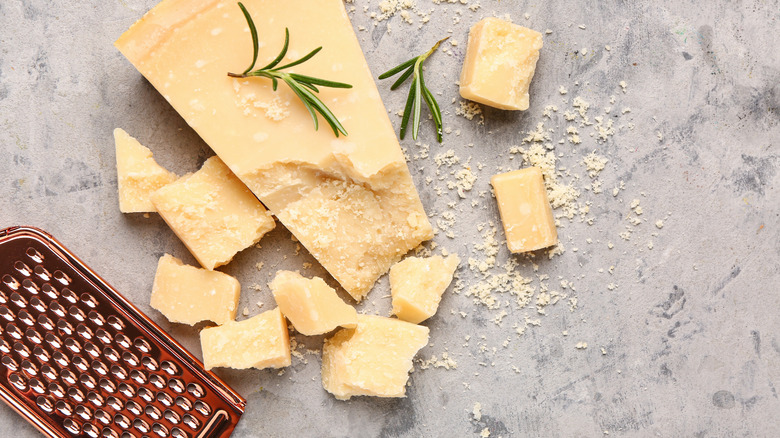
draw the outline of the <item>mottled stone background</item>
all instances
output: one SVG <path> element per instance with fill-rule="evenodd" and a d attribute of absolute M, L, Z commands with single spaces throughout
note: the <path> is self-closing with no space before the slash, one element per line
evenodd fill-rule
<path fill-rule="evenodd" d="M 456 239 L 439 232 L 435 241 L 466 259 L 479 256 L 472 244 L 482 240 L 475 224 L 498 220 L 489 192 L 489 177 L 498 170 L 521 166 L 507 151 L 541 120 L 560 139 L 567 125 L 561 114 L 578 95 L 591 103 L 590 118 L 612 105 L 619 131 L 602 145 L 588 135 L 592 128 L 580 127 L 583 144 L 555 144 L 560 163 L 579 176 L 578 188 L 591 184 L 580 159 L 593 149 L 610 160 L 600 177 L 605 193 L 582 190 L 581 202 L 590 202 L 593 225 L 564 219 L 560 234 L 568 251 L 552 260 L 539 259 L 539 273 L 521 265 L 522 275 L 548 274 L 555 289 L 562 278 L 575 284 L 579 307 L 571 312 L 566 302 L 548 308 L 539 325 L 518 336 L 512 325 L 537 316 L 533 308 L 503 307 L 509 314 L 495 325 L 496 312 L 477 305 L 463 292 L 446 294 L 438 315 L 428 322 L 432 344 L 421 352 L 422 359 L 447 351 L 459 368 L 415 370 L 405 400 L 362 398 L 339 402 L 320 388 L 318 356 L 308 354 L 280 376 L 275 370 L 217 371 L 250 401 L 235 436 L 299 436 L 358 437 L 475 436 L 487 428 L 492 436 L 596 437 L 601 436 L 780 436 L 780 311 L 780 145 L 780 52 L 778 48 L 778 0 L 545 1 L 481 0 L 475 12 L 460 3 L 437 5 L 428 0 L 417 0 L 419 11 L 432 12 L 428 24 L 405 24 L 398 15 L 375 26 L 368 14 L 378 10 L 376 2 L 355 0 L 353 22 L 373 73 L 378 74 L 450 33 L 460 43 L 430 59 L 428 84 L 439 96 L 451 132 L 440 149 L 426 120 L 420 141 L 431 144 L 431 156 L 452 148 L 464 163 L 469 156 L 478 179 L 466 198 L 452 209 L 447 204 L 459 198 L 452 190 L 437 196 L 433 158 L 409 161 L 425 206 L 435 222 L 448 210 L 456 213 Z M 180 174 L 195 170 L 212 152 L 111 44 L 116 38 L 155 4 L 154 0 L 65 1 L 61 0 L 2 0 L 0 14 L 0 226 L 27 224 L 48 230 L 198 356 L 197 329 L 170 324 L 147 304 L 157 258 L 166 251 L 194 264 L 194 260 L 158 216 L 122 215 L 118 210 L 112 129 L 120 126 L 152 149 L 159 163 Z M 522 114 L 486 109 L 484 126 L 457 116 L 457 80 L 469 27 L 483 16 L 508 14 L 517 22 L 541 31 L 549 29 L 532 88 L 531 108 Z M 246 286 L 267 281 L 278 268 L 300 269 L 311 260 L 280 226 L 262 241 L 262 249 L 245 250 L 225 270 L 243 281 L 242 306 L 257 314 L 256 301 L 274 305 L 268 291 L 252 292 Z M 0 408 L 0 436 L 37 436 L 35 430 L 3 404 Z M 383 278 L 364 307 L 367 311 L 388 310 L 387 281 Z M 379 91 L 393 113 L 402 107 L 405 95 L 380 82 Z M 634 228 L 625 219 L 632 199 L 640 199 L 645 222 Z M 460 274 L 467 286 L 479 280 L 464 263 Z M 544 107 L 553 104 L 561 108 L 550 120 L 542 117 Z M 636 230 L 628 242 L 617 236 L 627 225 Z M 480 421 L 471 414 L 475 401 L 483 407 Z M 409 138 L 402 143 L 412 155 L 419 149 Z M 614 198 L 611 191 L 622 179 L 626 188 Z M 317 348 L 322 339 L 305 340 L 307 347 Z M 316 265 L 305 273 L 326 275 Z M 575 349 L 577 342 L 588 342 L 588 349 Z M 510 257 L 502 248 L 499 263 Z M 626 80 L 626 93 L 617 84 Z"/>

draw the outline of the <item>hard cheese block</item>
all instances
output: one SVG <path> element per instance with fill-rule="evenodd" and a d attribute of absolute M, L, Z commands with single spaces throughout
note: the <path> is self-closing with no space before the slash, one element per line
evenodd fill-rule
<path fill-rule="evenodd" d="M 163 0 L 114 43 L 252 191 L 356 300 L 360 300 L 383 273 L 406 252 L 434 235 L 411 178 L 392 127 L 341 0 L 320 0 L 314 5 L 308 0 L 248 0 L 243 2 L 258 28 L 261 47 L 257 67 L 265 65 L 277 55 L 284 41 L 285 27 L 289 28 L 291 40 L 287 60 L 294 60 L 320 45 L 324 49 L 313 58 L 289 71 L 349 83 L 353 89 L 321 88 L 319 97 L 338 117 L 350 135 L 336 138 L 321 118 L 321 129 L 315 132 L 310 115 L 295 94 L 282 82 L 275 93 L 268 78 L 237 79 L 228 77 L 227 72 L 242 72 L 252 60 L 252 42 L 245 19 L 234 1 L 208 0 Z"/>
<path fill-rule="evenodd" d="M 480 21 L 471 28 L 469 35 L 466 56 L 460 78 L 460 93 L 463 98 L 501 109 L 510 110 L 526 110 L 529 106 L 529 87 L 534 74 L 542 43 L 542 36 L 539 32 L 490 16 Z"/>
<path fill-rule="evenodd" d="M 460 261 L 459 257 L 454 254 L 445 258 L 439 255 L 426 258 L 409 257 L 393 266 L 390 270 L 389 276 L 392 299 L 392 313 L 400 319 L 413 323 L 419 323 L 433 316 L 436 312 L 443 293 L 451 282 L 455 271 Z"/>
<path fill-rule="evenodd" d="M 120 128 L 115 128 L 114 133 L 116 154 L 120 211 L 124 213 L 147 212 L 155 212 L 156 210 L 150 199 L 150 195 L 159 188 L 176 180 L 178 176 L 157 164 L 153 157 L 152 152 Z"/>
<path fill-rule="evenodd" d="M 289 337 L 285 320 L 280 310 L 276 308 L 239 322 L 232 321 L 220 326 L 203 329 L 200 334 L 204 365 L 207 370 L 216 367 L 227 367 L 237 369 L 255 368 L 260 369 L 272 367 L 279 368 L 291 365 L 291 358 Z"/>
<path fill-rule="evenodd" d="M 551 207 L 548 200 L 541 170 L 535 166 L 496 175 L 491 178 L 509 248 L 513 253 L 517 253 L 536 250 L 557 244 L 557 232 Z"/>
<path fill-rule="evenodd" d="M 413 359 L 418 350 L 428 343 L 428 328 L 391 318 L 358 314 L 358 324 L 356 329 L 342 329 L 324 343 L 322 355 L 322 368 L 321 372 L 323 387 L 337 398 L 344 400 L 354 396 L 364 395 L 384 397 L 404 397 L 409 372 L 413 366 Z"/>
<path fill-rule="evenodd" d="M 212 270 L 217 267 L 228 263 L 236 253 L 259 241 L 261 237 L 276 226 L 274 220 L 266 209 L 218 157 L 211 157 L 203 165 L 199 171 L 185 176 L 155 192 L 151 199 L 161 216 L 205 269 Z"/>
<path fill-rule="evenodd" d="M 166 253 L 159 261 L 153 285 L 151 297 L 151 306 L 164 314 L 169 321 L 193 325 L 202 321 L 211 321 L 217 324 L 224 324 L 235 319 L 240 293 L 240 285 L 237 279 L 229 275 L 216 271 L 211 271 L 186 265 L 180 260 Z"/>
<path fill-rule="evenodd" d="M 305 278 L 298 273 L 290 271 L 279 271 L 269 286 L 276 302 L 284 316 L 289 320 L 299 333 L 310 336 L 327 333 L 338 327 L 353 328 L 357 325 L 357 313 L 355 309 L 340 299 L 333 288 L 329 286 L 320 278 L 315 277 L 311 279 Z"/>

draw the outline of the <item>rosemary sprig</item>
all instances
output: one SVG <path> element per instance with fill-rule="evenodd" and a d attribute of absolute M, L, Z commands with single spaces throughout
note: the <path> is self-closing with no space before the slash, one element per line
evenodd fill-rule
<path fill-rule="evenodd" d="M 423 62 L 436 51 L 440 44 L 450 37 L 446 37 L 438 42 L 427 52 L 409 60 L 389 70 L 377 77 L 381 80 L 394 76 L 403 71 L 402 75 L 391 85 L 391 90 L 395 90 L 411 76 L 413 77 L 409 93 L 403 114 L 400 131 L 400 138 L 404 139 L 410 116 L 413 120 L 412 131 L 413 140 L 417 138 L 419 128 L 421 109 L 421 101 L 424 100 L 431 112 L 436 129 L 438 142 L 442 143 L 442 114 L 439 106 L 430 90 L 425 85 L 423 74 Z"/>
<path fill-rule="evenodd" d="M 253 57 L 252 62 L 246 70 L 239 74 L 233 73 L 227 73 L 228 76 L 237 78 L 258 77 L 265 77 L 271 79 L 273 91 L 277 90 L 279 80 L 283 81 L 301 100 L 312 118 L 316 130 L 318 130 L 318 118 L 316 113 L 320 113 L 332 129 L 336 137 L 341 133 L 346 136 L 347 132 L 333 113 L 318 97 L 315 93 L 319 92 L 318 86 L 336 88 L 352 88 L 352 85 L 294 73 L 289 73 L 282 70 L 304 63 L 317 54 L 323 48 L 320 46 L 301 58 L 283 65 L 278 66 L 287 53 L 289 45 L 289 30 L 285 28 L 285 40 L 282 50 L 274 60 L 262 68 L 253 70 L 258 57 L 258 36 L 256 26 L 244 5 L 240 1 L 238 5 L 242 11 L 250 28 L 253 44 Z"/>

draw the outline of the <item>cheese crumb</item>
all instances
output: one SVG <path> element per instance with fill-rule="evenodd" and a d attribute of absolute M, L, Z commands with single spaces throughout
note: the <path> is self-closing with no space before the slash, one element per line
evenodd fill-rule
<path fill-rule="evenodd" d="M 662 229 L 664 225 L 664 224 L 663 220 L 658 220 L 655 222 L 655 226 L 659 229 Z"/>
<path fill-rule="evenodd" d="M 589 345 L 585 342 L 578 342 L 575 346 L 576 349 L 586 349 L 588 346 Z"/>

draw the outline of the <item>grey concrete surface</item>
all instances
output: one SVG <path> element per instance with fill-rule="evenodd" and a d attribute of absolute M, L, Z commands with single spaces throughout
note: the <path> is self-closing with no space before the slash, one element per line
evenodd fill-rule
<path fill-rule="evenodd" d="M 475 11 L 462 4 L 416 0 L 418 10 L 431 14 L 428 24 L 405 24 L 399 15 L 375 24 L 368 14 L 379 10 L 375 1 L 355 0 L 352 20 L 372 71 L 378 74 L 448 34 L 458 41 L 428 61 L 428 85 L 439 94 L 449 132 L 442 147 L 435 144 L 428 120 L 424 120 L 420 142 L 430 144 L 430 156 L 409 162 L 426 209 L 435 222 L 454 212 L 453 239 L 441 230 L 434 241 L 465 259 L 458 273 L 466 288 L 446 293 L 438 314 L 429 321 L 431 344 L 420 352 L 419 359 L 448 352 L 458 369 L 415 367 L 406 399 L 358 398 L 339 402 L 320 387 L 318 355 L 307 354 L 281 375 L 275 370 L 216 370 L 250 402 L 234 436 L 370 437 L 477 436 L 487 428 L 491 436 L 590 437 L 695 437 L 780 436 L 780 315 L 780 145 L 780 52 L 777 48 L 780 3 L 773 1 L 523 1 L 469 0 Z M 114 48 L 111 42 L 156 3 L 152 0 L 65 1 L 61 0 L 3 0 L 0 7 L 0 226 L 33 225 L 48 230 L 198 356 L 197 328 L 171 324 L 147 305 L 157 259 L 165 252 L 196 262 L 158 216 L 123 215 L 118 211 L 112 129 L 120 126 L 153 150 L 159 163 L 180 174 L 193 171 L 213 152 Z M 499 221 L 488 178 L 499 170 L 521 167 L 520 158 L 508 152 L 540 121 L 550 130 L 564 179 L 581 189 L 580 204 L 591 203 L 588 221 L 561 219 L 560 235 L 567 251 L 551 259 L 537 257 L 538 272 L 523 258 L 516 270 L 539 286 L 537 275 L 549 274 L 549 288 L 578 298 L 576 309 L 563 301 L 538 316 L 533 304 L 520 309 L 510 294 L 499 294 L 500 310 L 488 309 L 467 296 L 468 288 L 485 280 L 467 262 L 484 258 L 473 244 L 483 242 L 477 224 Z M 549 29 L 532 87 L 531 108 L 523 114 L 484 109 L 484 125 L 458 116 L 457 81 L 469 27 L 483 16 L 508 14 L 516 22 L 541 31 Z M 330 279 L 280 225 L 255 248 L 243 252 L 224 270 L 242 280 L 242 304 L 253 314 L 274 305 L 268 290 L 253 292 L 248 285 L 265 283 L 278 268 L 291 268 Z M 441 167 L 442 182 L 432 157 L 451 148 L 478 178 L 463 200 L 445 185 L 452 168 Z M 600 144 L 591 134 L 593 127 L 567 122 L 563 115 L 577 95 L 590 102 L 589 118 L 602 115 L 615 120 L 616 133 Z M 0 406 L 0 436 L 33 437 L 37 432 L 5 405 Z M 599 177 L 605 191 L 595 194 L 580 160 L 593 150 L 610 159 Z M 361 310 L 386 314 L 389 306 L 387 278 L 381 280 Z M 379 83 L 383 99 L 392 113 L 401 108 L 406 94 Z M 582 144 L 558 143 L 568 125 L 579 127 Z M 631 200 L 641 200 L 643 223 L 631 225 Z M 310 349 L 318 349 L 323 339 L 296 337 Z M 525 327 L 525 318 L 541 320 L 518 336 L 515 327 Z M 409 139 L 401 143 L 414 156 L 422 149 Z M 549 119 L 541 115 L 548 104 L 560 107 Z M 511 257 L 501 243 L 499 265 Z M 474 403 L 481 403 L 481 419 L 473 416 Z M 628 227 L 633 231 L 629 241 L 618 236 Z M 622 180 L 626 188 L 611 196 Z M 558 284 L 569 280 L 576 290 Z"/>

